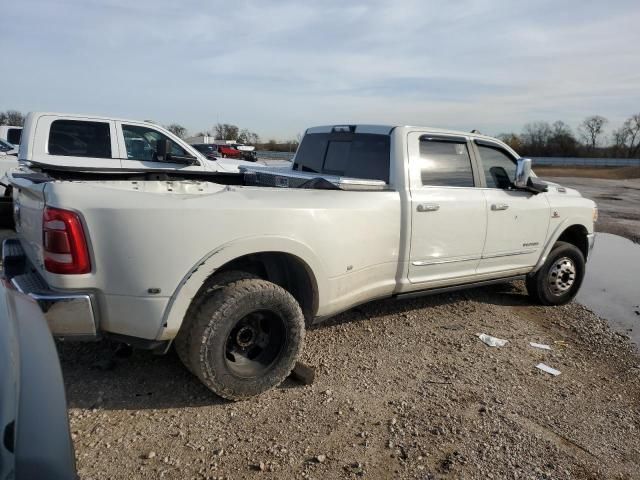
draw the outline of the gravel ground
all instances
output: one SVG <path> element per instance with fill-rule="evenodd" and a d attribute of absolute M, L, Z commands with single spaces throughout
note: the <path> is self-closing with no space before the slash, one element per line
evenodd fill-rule
<path fill-rule="evenodd" d="M 83 479 L 140 478 L 194 479 L 209 478 L 541 478 L 640 478 L 640 362 L 625 337 L 612 333 L 604 321 L 577 304 L 553 308 L 532 306 L 519 283 L 406 301 L 379 301 L 353 310 L 309 331 L 302 361 L 317 368 L 315 382 L 307 387 L 288 379 L 282 386 L 255 399 L 238 403 L 226 402 L 213 395 L 182 367 L 174 353 L 159 357 L 143 351 L 121 352 L 113 365 L 105 365 L 115 346 L 108 344 L 59 344 L 80 474 Z M 503 348 L 488 348 L 475 335 L 481 331 L 510 341 Z M 534 368 L 541 361 L 563 372 L 557 378 Z M 528 341 L 550 344 L 552 351 L 531 348 Z"/>
<path fill-rule="evenodd" d="M 59 344 L 80 477 L 84 480 L 111 479 L 372 478 L 464 479 L 509 478 L 546 479 L 640 479 L 640 359 L 625 336 L 613 332 L 604 321 L 577 303 L 554 308 L 531 305 L 520 283 L 411 300 L 374 302 L 348 312 L 308 332 L 302 360 L 317 370 L 314 384 L 305 386 L 291 380 L 256 399 L 237 403 L 225 402 L 211 393 L 183 368 L 173 351 L 164 357 L 141 351 L 118 350 L 112 343 Z M 601 219 L 597 229 L 631 237 L 640 234 L 640 226 L 624 220 L 637 210 L 640 180 L 609 181 L 567 177 L 554 180 L 579 189 L 600 204 Z M 487 333 L 509 341 L 503 348 L 489 348 L 478 340 L 477 333 Z M 563 372 L 557 378 L 534 368 L 541 361 Z M 529 341 L 551 344 L 551 352 L 532 348 Z"/>
<path fill-rule="evenodd" d="M 563 177 L 544 176 L 543 178 L 580 191 L 582 195 L 595 201 L 599 209 L 599 219 L 596 224 L 596 231 L 610 233 L 626 237 L 636 243 L 640 243 L 640 211 L 638 207 L 640 203 L 640 178 L 613 179 L 599 178 Z"/>

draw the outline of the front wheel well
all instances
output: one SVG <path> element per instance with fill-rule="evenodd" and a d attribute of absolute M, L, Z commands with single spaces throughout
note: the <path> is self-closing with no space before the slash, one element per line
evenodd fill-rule
<path fill-rule="evenodd" d="M 318 290 L 315 278 L 308 265 L 296 255 L 280 252 L 260 252 L 239 257 L 223 265 L 213 273 L 212 277 L 222 272 L 231 271 L 241 271 L 253 274 L 258 277 L 276 284 L 288 291 L 299 303 L 305 318 L 306 324 L 310 324 L 318 308 Z"/>
<path fill-rule="evenodd" d="M 575 224 L 569 227 L 563 231 L 557 241 L 567 242 L 577 247 L 581 252 L 586 260 L 589 252 L 588 235 L 587 229 L 582 225 Z"/>

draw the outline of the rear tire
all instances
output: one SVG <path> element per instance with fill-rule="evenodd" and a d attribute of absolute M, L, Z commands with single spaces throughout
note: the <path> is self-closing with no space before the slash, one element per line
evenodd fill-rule
<path fill-rule="evenodd" d="M 292 295 L 278 285 L 255 278 L 217 280 L 216 287 L 196 306 L 188 336 L 188 368 L 212 391 L 222 397 L 232 400 L 241 400 L 257 395 L 278 385 L 289 375 L 303 346 L 305 329 L 301 308 Z"/>
<path fill-rule="evenodd" d="M 206 282 L 190 305 L 184 318 L 183 323 L 173 343 L 176 352 L 181 361 L 188 370 L 195 375 L 195 373 L 191 366 L 189 355 L 189 345 L 191 341 L 190 337 L 194 321 L 194 317 L 200 306 L 214 291 L 229 283 L 246 279 L 254 279 L 259 278 L 252 274 L 241 271 L 228 271 L 215 275 Z"/>
<path fill-rule="evenodd" d="M 581 251 L 575 245 L 565 242 L 557 242 L 554 246 L 542 267 L 534 274 L 527 277 L 526 285 L 529 296 L 536 302 L 546 306 L 563 305 L 570 302 L 576 295 L 582 283 L 585 273 L 585 260 Z"/>

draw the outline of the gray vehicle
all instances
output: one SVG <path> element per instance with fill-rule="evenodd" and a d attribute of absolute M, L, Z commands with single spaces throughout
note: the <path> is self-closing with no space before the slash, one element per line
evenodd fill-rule
<path fill-rule="evenodd" d="M 0 386 L 0 480 L 62 479 L 77 479 L 73 446 L 69 429 L 63 380 L 55 346 L 49 328 L 38 305 L 26 295 L 0 285 Z"/>

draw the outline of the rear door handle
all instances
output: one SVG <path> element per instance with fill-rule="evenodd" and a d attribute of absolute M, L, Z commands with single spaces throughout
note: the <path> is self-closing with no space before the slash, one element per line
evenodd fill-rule
<path fill-rule="evenodd" d="M 435 204 L 418 204 L 417 207 L 417 212 L 433 212 L 439 210 L 440 206 L 441 205 Z"/>
<path fill-rule="evenodd" d="M 509 206 L 508 204 L 492 204 L 491 206 L 491 210 L 494 211 L 506 210 L 510 207 Z"/>

